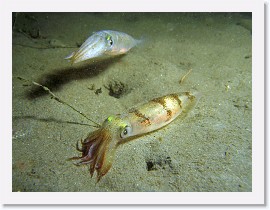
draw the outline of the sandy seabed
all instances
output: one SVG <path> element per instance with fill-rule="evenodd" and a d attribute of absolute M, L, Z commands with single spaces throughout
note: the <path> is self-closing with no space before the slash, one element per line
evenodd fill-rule
<path fill-rule="evenodd" d="M 12 191 L 41 192 L 61 191 L 78 192 L 122 191 L 153 192 L 157 191 L 192 192 L 227 192 L 252 191 L 252 47 L 251 15 L 247 13 L 14 13 L 13 17 L 12 84 L 13 91 L 12 104 L 12 152 Z M 109 172 L 96 184 L 96 173 L 91 179 L 87 166 L 76 167 L 68 158 L 80 155 L 76 148 L 76 142 L 95 129 L 87 124 L 91 123 L 65 105 L 59 103 L 41 89 L 17 78 L 21 77 L 38 82 L 50 88 L 57 96 L 84 113 L 94 121 L 101 123 L 110 115 L 120 113 L 139 103 L 171 93 L 194 90 L 201 92 L 202 97 L 196 107 L 183 118 L 180 117 L 164 128 L 141 137 L 122 145 L 118 148 L 115 161 Z M 97 62 L 89 61 L 73 65 L 62 59 L 76 49 L 92 32 L 106 29 L 116 30 L 127 33 L 138 39 L 143 39 L 144 43 L 136 47 L 123 56 Z M 109 85 L 121 84 L 121 93 L 118 97 L 110 96 Z M 180 85 L 179 80 L 191 69 L 193 70 Z"/>

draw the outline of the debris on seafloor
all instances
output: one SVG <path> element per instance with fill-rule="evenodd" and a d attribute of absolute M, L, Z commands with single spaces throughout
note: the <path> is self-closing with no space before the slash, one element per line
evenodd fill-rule
<path fill-rule="evenodd" d="M 109 85 L 104 85 L 105 88 L 109 90 L 109 95 L 116 98 L 120 98 L 121 97 L 125 94 L 129 92 L 129 89 L 127 85 L 120 81 L 111 81 L 107 84 Z"/>

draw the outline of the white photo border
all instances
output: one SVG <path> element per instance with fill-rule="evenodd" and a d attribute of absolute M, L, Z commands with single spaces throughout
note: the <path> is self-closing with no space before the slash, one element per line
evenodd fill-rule
<path fill-rule="evenodd" d="M 120 0 L 98 0 L 92 1 L 78 0 L 74 1 L 70 0 L 48 0 L 44 1 L 28 0 L 10 0 L 1 2 L 0 16 L 1 26 L 1 40 L 3 45 L 1 47 L 1 71 L 3 74 L 1 77 L 1 95 L 3 103 L 1 105 L 2 126 L 1 131 L 1 173 L 1 183 L 2 203 L 7 204 L 264 204 L 265 200 L 264 153 L 264 65 L 264 2 L 261 0 L 248 1 L 244 0 L 162 0 L 149 1 L 143 0 L 130 1 Z M 252 12 L 252 111 L 252 192 L 153 192 L 64 192 L 12 192 L 12 122 L 11 118 L 12 114 L 12 17 L 12 12 L 49 12 L 55 12 L 151 12 Z"/>

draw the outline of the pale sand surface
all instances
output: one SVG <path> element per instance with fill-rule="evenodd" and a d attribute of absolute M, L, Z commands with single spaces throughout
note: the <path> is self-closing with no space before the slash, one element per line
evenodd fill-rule
<path fill-rule="evenodd" d="M 252 121 L 251 28 L 251 18 L 248 14 L 218 13 L 177 13 L 173 14 L 163 13 L 152 14 L 102 13 L 36 13 L 28 14 L 18 13 L 14 28 L 13 37 L 13 93 L 12 174 L 12 191 L 157 191 L 214 192 L 252 191 Z M 91 179 L 87 166 L 77 167 L 66 159 L 80 154 L 75 147 L 76 142 L 95 129 L 87 125 L 88 121 L 68 107 L 57 102 L 48 95 L 36 87 L 17 79 L 18 76 L 39 82 L 49 87 L 59 97 L 74 106 L 92 119 L 100 123 L 110 115 L 123 112 L 138 103 L 145 102 L 155 97 L 181 91 L 196 90 L 202 93 L 202 97 L 197 106 L 184 118 L 180 117 L 164 128 L 124 144 L 117 150 L 116 159 L 110 171 L 96 185 L 95 176 Z M 60 48 L 67 46 L 75 46 L 81 44 L 93 31 L 109 29 L 125 32 L 136 38 L 144 38 L 144 44 L 133 49 L 127 55 L 98 63 L 88 62 L 72 66 L 63 58 L 77 48 Z M 104 86 L 114 81 L 119 81 L 126 85 L 128 91 L 119 98 L 112 97 Z M 190 68 L 192 71 L 180 85 L 179 80 Z M 100 87 L 101 93 L 95 94 Z"/>

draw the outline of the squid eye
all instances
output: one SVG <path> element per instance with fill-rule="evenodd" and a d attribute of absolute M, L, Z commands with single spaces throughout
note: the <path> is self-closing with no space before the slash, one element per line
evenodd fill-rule
<path fill-rule="evenodd" d="M 109 43 L 112 47 L 113 43 L 113 40 L 111 39 L 109 41 Z"/>
<path fill-rule="evenodd" d="M 132 130 L 131 127 L 127 126 L 123 129 L 123 130 L 120 135 L 121 138 L 126 138 L 130 136 Z"/>
<path fill-rule="evenodd" d="M 106 39 L 112 47 L 113 43 L 112 36 L 108 35 L 107 34 Z"/>

